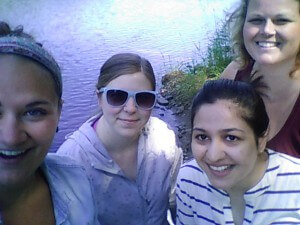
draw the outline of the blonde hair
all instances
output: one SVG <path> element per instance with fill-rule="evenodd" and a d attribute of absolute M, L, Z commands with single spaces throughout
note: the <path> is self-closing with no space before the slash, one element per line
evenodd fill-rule
<path fill-rule="evenodd" d="M 227 24 L 230 29 L 231 33 L 232 47 L 233 47 L 236 60 L 241 64 L 242 68 L 243 68 L 247 67 L 250 62 L 254 60 L 253 59 L 245 48 L 243 36 L 243 28 L 245 21 L 250 0 L 241 0 L 239 6 L 232 12 L 227 21 Z M 296 57 L 296 60 L 295 65 L 293 69 L 290 74 L 291 78 L 295 72 L 299 69 L 300 69 L 300 47 L 299 45 L 298 53 Z M 300 13 L 300 0 L 296 0 L 299 4 L 299 15 Z"/>

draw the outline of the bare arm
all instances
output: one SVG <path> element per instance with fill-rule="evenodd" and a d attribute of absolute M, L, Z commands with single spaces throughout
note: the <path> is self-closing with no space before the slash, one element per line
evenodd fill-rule
<path fill-rule="evenodd" d="M 235 77 L 237 72 L 240 68 L 240 64 L 238 62 L 234 61 L 232 61 L 225 69 L 222 73 L 220 78 L 231 79 L 233 80 Z"/>
<path fill-rule="evenodd" d="M 175 155 L 175 159 L 171 170 L 171 190 L 169 196 L 169 207 L 171 214 L 172 220 L 174 223 L 175 225 L 176 221 L 176 182 L 178 173 L 183 161 L 183 154 L 182 149 L 178 147 L 178 148 L 176 147 Z"/>

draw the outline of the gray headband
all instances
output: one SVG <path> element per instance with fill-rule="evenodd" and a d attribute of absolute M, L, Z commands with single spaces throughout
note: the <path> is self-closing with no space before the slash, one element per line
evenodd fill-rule
<path fill-rule="evenodd" d="M 60 68 L 52 56 L 43 48 L 39 45 L 33 40 L 29 38 L 22 37 L 16 36 L 3 36 L 5 37 L 0 37 L 0 53 L 14 54 L 26 57 L 31 59 L 41 64 L 42 65 L 51 72 L 53 78 L 60 93 L 62 90 L 62 80 Z"/>

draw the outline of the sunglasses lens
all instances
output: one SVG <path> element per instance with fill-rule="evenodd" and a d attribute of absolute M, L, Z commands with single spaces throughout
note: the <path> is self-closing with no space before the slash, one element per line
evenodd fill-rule
<path fill-rule="evenodd" d="M 155 104 L 156 96 L 155 94 L 146 92 L 140 92 L 136 94 L 136 102 L 139 107 L 143 109 L 149 109 L 153 108 L 154 104 Z"/>
<path fill-rule="evenodd" d="M 120 90 L 108 90 L 106 94 L 108 104 L 110 104 L 112 106 L 119 106 L 123 105 L 126 101 L 128 97 L 128 93 L 124 91 Z"/>

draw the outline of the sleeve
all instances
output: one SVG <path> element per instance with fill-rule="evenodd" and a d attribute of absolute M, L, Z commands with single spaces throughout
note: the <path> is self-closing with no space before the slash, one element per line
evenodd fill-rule
<path fill-rule="evenodd" d="M 85 154 L 85 152 L 82 146 L 74 139 L 73 135 L 69 135 L 71 136 L 66 136 L 66 140 L 65 141 L 59 148 L 56 153 L 59 155 L 66 156 L 67 156 L 80 163 L 85 162 L 84 158 L 86 157 L 81 154 Z"/>
<path fill-rule="evenodd" d="M 176 181 L 178 173 L 183 161 L 183 154 L 182 149 L 176 146 L 175 153 L 174 161 L 172 165 L 171 172 L 171 180 L 170 182 L 171 186 L 169 196 L 169 202 L 170 208 L 175 208 L 176 206 L 176 190 L 175 192 L 176 186 Z"/>
<path fill-rule="evenodd" d="M 189 197 L 188 197 L 190 193 L 182 182 L 182 178 L 187 176 L 184 175 L 185 169 L 181 168 L 179 172 L 179 173 L 176 184 L 176 203 L 177 207 L 176 214 L 176 225 L 196 225 L 195 220 L 194 222 L 194 217 Z"/>
<path fill-rule="evenodd" d="M 224 70 L 222 73 L 220 78 L 227 79 L 229 79 L 234 80 L 236 75 L 238 71 L 241 67 L 240 63 L 239 63 L 236 61 L 232 61 Z"/>
<path fill-rule="evenodd" d="M 71 158 L 81 165 L 83 166 L 84 171 L 85 175 L 88 179 L 91 189 L 92 197 L 94 204 L 95 208 L 94 215 L 94 220 L 93 225 L 101 225 L 101 221 L 98 220 L 98 210 L 96 201 L 95 192 L 93 192 L 93 187 L 92 189 L 93 184 L 92 180 L 92 176 L 90 172 L 90 163 L 86 155 L 86 151 L 84 150 L 84 146 L 80 145 L 74 137 L 75 136 L 67 136 L 65 141 L 59 148 L 56 154 L 64 156 L 67 156 Z"/>
<path fill-rule="evenodd" d="M 48 183 L 51 188 L 51 193 L 54 200 L 56 206 L 55 211 L 59 218 L 66 214 L 67 215 L 65 224 L 81 225 L 82 224 L 100 225 L 100 223 L 97 219 L 97 208 L 95 200 L 93 196 L 92 187 L 84 168 L 73 160 L 68 157 L 60 156 L 55 153 L 49 153 L 45 161 L 46 169 L 45 169 L 48 181 Z M 83 214 L 81 213 L 88 208 L 88 211 Z"/>

